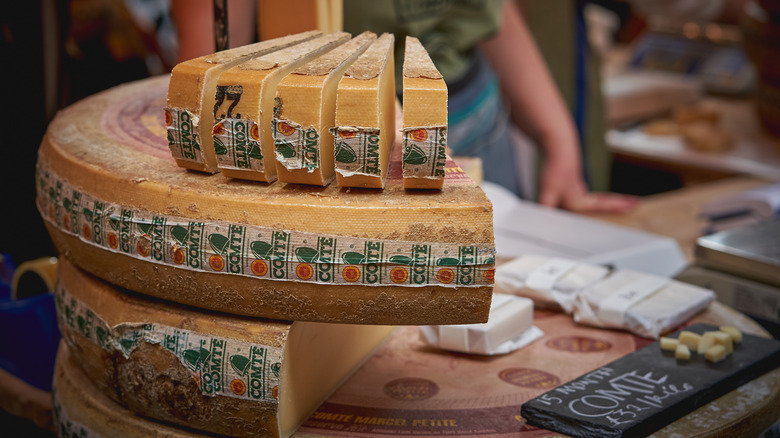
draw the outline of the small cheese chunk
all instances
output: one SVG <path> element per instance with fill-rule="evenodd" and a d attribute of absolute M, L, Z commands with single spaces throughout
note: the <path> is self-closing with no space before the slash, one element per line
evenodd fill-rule
<path fill-rule="evenodd" d="M 738 344 L 742 342 L 742 333 L 737 327 L 733 326 L 720 326 L 719 329 L 721 331 L 727 333 L 731 336 L 733 343 Z"/>
<path fill-rule="evenodd" d="M 334 154 L 337 182 L 340 187 L 384 188 L 387 176 L 392 146 L 395 138 L 395 90 L 393 46 L 395 37 L 387 32 L 376 40 L 345 73 L 338 86 L 336 104 L 336 120 Z"/>
<path fill-rule="evenodd" d="M 702 334 L 701 338 L 698 343 L 696 350 L 698 354 L 703 354 L 713 346 L 716 345 L 716 339 L 715 334 L 718 332 L 713 331 L 709 331 Z"/>
<path fill-rule="evenodd" d="M 689 360 L 691 356 L 691 352 L 688 346 L 684 344 L 679 344 L 679 342 L 675 350 L 675 358 L 681 360 Z"/>
<path fill-rule="evenodd" d="M 733 344 L 731 336 L 727 333 L 717 331 L 719 332 L 714 332 L 714 339 L 716 345 L 722 345 L 725 349 L 727 354 L 731 354 L 733 351 Z"/>
<path fill-rule="evenodd" d="M 675 351 L 679 343 L 677 339 L 669 337 L 661 337 L 659 340 L 660 349 L 668 351 Z"/>
<path fill-rule="evenodd" d="M 332 130 L 335 126 L 336 92 L 340 80 L 346 68 L 350 66 L 376 38 L 375 33 L 365 32 L 347 43 L 304 65 L 285 77 L 278 85 L 276 96 L 280 111 L 274 118 L 273 133 L 275 143 L 277 175 L 280 182 L 308 184 L 325 186 L 335 178 L 334 161 L 334 143 Z"/>
<path fill-rule="evenodd" d="M 417 38 L 407 36 L 403 69 L 403 169 L 404 187 L 408 189 L 442 189 L 445 174 L 447 126 L 447 110 L 448 90 L 443 78 L 434 65 L 428 54 Z"/>
<path fill-rule="evenodd" d="M 211 173 L 218 171 L 211 133 L 213 125 L 213 111 L 216 99 L 216 81 L 222 72 L 254 56 L 261 56 L 316 37 L 321 32 L 311 31 L 227 50 L 214 54 L 210 54 L 180 63 L 172 71 L 168 91 L 165 118 L 168 134 L 169 147 L 173 156 L 180 167 Z"/>
<path fill-rule="evenodd" d="M 272 124 L 275 107 L 275 100 L 277 85 L 285 76 L 303 64 L 347 41 L 350 37 L 349 33 L 338 32 L 313 39 L 298 45 L 263 56 L 254 58 L 228 70 L 221 74 L 217 83 L 217 102 L 215 106 L 215 122 L 213 126 L 214 144 L 216 150 L 218 167 L 226 177 L 273 183 L 277 178 Z"/>
<path fill-rule="evenodd" d="M 717 362 L 722 360 L 726 358 L 727 354 L 726 349 L 723 345 L 714 345 L 705 352 L 705 359 L 712 362 Z"/>
<path fill-rule="evenodd" d="M 679 333 L 678 339 L 679 343 L 686 345 L 691 349 L 696 350 L 698 349 L 698 344 L 702 336 L 693 332 L 684 330 Z"/>

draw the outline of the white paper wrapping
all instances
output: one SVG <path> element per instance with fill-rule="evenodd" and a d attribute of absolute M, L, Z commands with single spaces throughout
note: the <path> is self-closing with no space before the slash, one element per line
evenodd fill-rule
<path fill-rule="evenodd" d="M 611 272 L 609 268 L 599 265 L 581 263 L 568 259 L 535 255 L 523 255 L 497 267 L 495 277 L 495 290 L 501 293 L 527 297 L 533 300 L 537 307 L 559 307 L 571 314 L 578 292 L 607 276 Z"/>
<path fill-rule="evenodd" d="M 527 298 L 504 294 L 494 294 L 491 304 L 490 314 L 488 322 L 481 324 L 444 325 L 440 326 L 424 326 L 420 328 L 420 338 L 429 344 L 445 350 L 476 354 L 489 355 L 505 354 L 523 347 L 529 344 L 543 335 L 541 331 L 533 325 L 533 301 Z"/>
<path fill-rule="evenodd" d="M 629 270 L 614 271 L 609 277 L 585 289 L 578 295 L 573 314 L 575 321 L 593 326 L 626 329 L 638 335 L 657 339 L 662 334 L 678 326 L 709 305 L 715 298 L 715 294 L 711 290 L 669 279 Z"/>

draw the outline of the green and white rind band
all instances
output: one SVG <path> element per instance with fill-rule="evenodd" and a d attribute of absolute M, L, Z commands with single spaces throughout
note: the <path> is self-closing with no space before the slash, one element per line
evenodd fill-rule
<path fill-rule="evenodd" d="M 320 167 L 320 159 L 319 134 L 314 127 L 305 128 L 300 125 L 285 119 L 274 118 L 272 122 L 276 156 L 276 160 L 284 165 L 286 169 L 291 170 L 306 169 L 309 173 L 313 172 Z"/>
<path fill-rule="evenodd" d="M 493 244 L 476 244 L 426 243 L 369 239 L 283 230 L 267 227 L 217 221 L 199 222 L 173 216 L 154 214 L 140 210 L 134 210 L 96 198 L 74 189 L 70 184 L 39 163 L 37 171 L 37 204 L 43 218 L 58 229 L 96 247 L 145 261 L 193 271 L 244 276 L 272 280 L 327 284 L 382 286 L 407 286 L 480 287 L 493 285 L 495 250 Z"/>
<path fill-rule="evenodd" d="M 403 176 L 433 179 L 443 179 L 445 176 L 447 127 L 427 127 L 425 128 L 409 128 L 403 130 Z"/>
<path fill-rule="evenodd" d="M 59 325 L 63 337 L 70 346 L 74 347 L 73 333 L 78 333 L 106 351 L 118 351 L 127 359 L 141 341 L 159 345 L 175 355 L 183 365 L 189 369 L 203 394 L 207 396 L 225 396 L 249 400 L 278 403 L 277 396 L 282 354 L 282 349 L 233 339 L 207 335 L 183 329 L 152 323 L 124 323 L 111 327 L 84 303 L 75 298 L 59 282 L 54 293 Z"/>
<path fill-rule="evenodd" d="M 259 127 L 252 119 L 226 118 L 215 123 L 213 130 L 213 135 L 215 151 L 219 168 L 226 169 L 251 170 L 259 172 L 264 172 L 264 165 L 262 149 L 259 140 Z"/>
<path fill-rule="evenodd" d="M 200 145 L 200 140 L 198 132 L 200 121 L 199 116 L 189 111 L 178 108 L 166 108 L 164 113 L 166 126 L 168 144 L 174 158 L 199 163 L 203 163 L 204 161 Z"/>

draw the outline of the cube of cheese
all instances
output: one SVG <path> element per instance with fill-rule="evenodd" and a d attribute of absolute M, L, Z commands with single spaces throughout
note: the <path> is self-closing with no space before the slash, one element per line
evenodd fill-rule
<path fill-rule="evenodd" d="M 716 338 L 715 336 L 717 332 L 713 331 L 710 331 L 703 333 L 698 343 L 696 350 L 698 354 L 705 354 L 707 350 L 709 350 L 712 346 L 716 345 Z"/>
<path fill-rule="evenodd" d="M 676 350 L 679 343 L 677 339 L 669 337 L 661 337 L 659 340 L 659 344 L 661 349 L 663 350 L 670 351 L 674 351 Z"/>
<path fill-rule="evenodd" d="M 719 329 L 721 331 L 727 333 L 731 336 L 733 343 L 737 344 L 742 342 L 742 333 L 737 327 L 733 326 L 720 326 Z"/>
<path fill-rule="evenodd" d="M 279 110 L 273 121 L 273 132 L 276 154 L 276 166 L 279 182 L 310 184 L 324 186 L 335 178 L 333 129 L 335 125 L 336 91 L 343 73 L 376 38 L 375 33 L 365 32 L 347 43 L 316 59 L 300 67 L 281 81 L 277 88 L 276 97 Z"/>
<path fill-rule="evenodd" d="M 726 358 L 727 355 L 725 346 L 718 344 L 720 345 L 715 345 L 708 349 L 705 353 L 705 359 L 712 362 L 718 362 Z"/>
<path fill-rule="evenodd" d="M 675 358 L 681 360 L 689 360 L 691 356 L 691 352 L 688 346 L 684 344 L 678 343 L 678 344 L 675 350 Z"/>
<path fill-rule="evenodd" d="M 679 333 L 678 338 L 678 342 L 682 344 L 687 345 L 690 349 L 697 350 L 699 342 L 702 336 L 693 332 L 684 330 Z"/>
<path fill-rule="evenodd" d="M 350 37 L 349 33 L 338 32 L 313 39 L 298 45 L 247 61 L 222 73 L 217 82 L 217 101 L 215 105 L 215 122 L 213 126 L 214 144 L 217 156 L 218 167 L 226 177 L 252 180 L 271 183 L 277 179 L 272 128 L 273 113 L 276 109 L 274 100 L 278 83 L 288 74 L 303 64 L 347 41 Z"/>
<path fill-rule="evenodd" d="M 63 338 L 75 360 L 99 391 L 137 414 L 215 434 L 234 436 L 290 437 L 302 422 L 319 406 L 332 391 L 363 363 L 393 330 L 392 326 L 349 324 L 330 324 L 253 319 L 162 303 L 127 294 L 111 285 L 87 275 L 64 259 L 60 263 L 58 286 L 55 290 L 59 323 L 63 330 Z"/>
<path fill-rule="evenodd" d="M 254 56 L 261 56 L 313 38 L 321 34 L 317 30 L 292 35 L 232 49 L 182 62 L 174 67 L 171 74 L 165 111 L 165 119 L 167 127 L 169 147 L 173 156 L 180 167 L 211 173 L 218 172 L 217 162 L 212 141 L 213 113 L 215 102 L 216 81 L 222 72 Z M 227 99 L 233 99 L 229 94 Z"/>
<path fill-rule="evenodd" d="M 404 187 L 410 189 L 441 189 L 444 183 L 447 140 L 447 108 L 448 90 L 443 78 L 418 39 L 406 36 L 406 40 L 403 70 L 403 169 Z"/>
<path fill-rule="evenodd" d="M 340 187 L 384 188 L 388 170 L 391 150 L 395 137 L 395 91 L 393 46 L 394 35 L 386 33 L 376 40 L 345 73 L 338 86 L 336 104 L 336 120 L 334 153 L 337 182 Z"/>
<path fill-rule="evenodd" d="M 725 350 L 727 355 L 733 353 L 733 345 L 731 336 L 727 333 L 718 331 L 719 332 L 714 332 L 714 340 L 716 345 L 722 345 Z"/>

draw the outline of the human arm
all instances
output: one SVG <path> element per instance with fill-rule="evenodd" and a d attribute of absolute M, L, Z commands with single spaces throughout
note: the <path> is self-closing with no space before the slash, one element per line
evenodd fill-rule
<path fill-rule="evenodd" d="M 514 0 L 506 0 L 503 6 L 500 32 L 492 39 L 482 43 L 480 47 L 489 59 L 500 79 L 502 91 L 510 104 L 512 121 L 542 149 L 544 160 L 540 181 L 539 204 L 558 207 L 580 212 L 597 211 L 622 212 L 631 209 L 636 203 L 636 198 L 609 193 L 589 193 L 582 175 L 582 159 L 576 127 L 567 107 L 556 86 Z"/>

